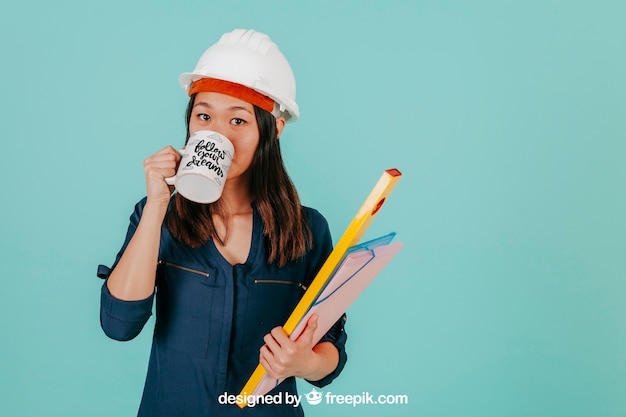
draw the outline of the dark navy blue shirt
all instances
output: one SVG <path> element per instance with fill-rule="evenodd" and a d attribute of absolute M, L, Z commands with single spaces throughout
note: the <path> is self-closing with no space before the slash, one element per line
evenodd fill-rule
<path fill-rule="evenodd" d="M 264 336 L 274 327 L 283 325 L 332 249 L 332 242 L 327 222 L 318 211 L 308 208 L 304 209 L 313 237 L 312 249 L 302 258 L 279 269 L 275 264 L 268 264 L 262 220 L 253 203 L 253 225 L 251 246 L 248 258 L 244 264 L 231 265 L 218 251 L 212 240 L 200 248 L 193 249 L 175 240 L 166 227 L 162 227 L 155 293 L 145 300 L 125 301 L 113 298 L 104 282 L 101 293 L 101 325 L 106 335 L 117 340 L 129 340 L 138 335 L 152 313 L 153 301 L 156 297 L 156 320 L 146 381 L 138 415 L 154 417 L 267 416 L 303 416 L 302 408 L 291 405 L 259 405 L 242 409 L 236 405 L 220 404 L 218 398 L 221 394 L 237 395 L 257 365 Z M 329 384 L 342 370 L 346 361 L 344 315 L 321 340 L 332 342 L 339 351 L 339 364 L 335 371 L 320 381 L 308 381 L 319 387 Z M 124 244 L 111 268 L 100 265 L 97 276 L 107 278 L 121 257 L 137 227 L 146 201 L 145 197 L 134 209 Z M 289 377 L 270 393 L 297 394 L 295 378 Z"/>

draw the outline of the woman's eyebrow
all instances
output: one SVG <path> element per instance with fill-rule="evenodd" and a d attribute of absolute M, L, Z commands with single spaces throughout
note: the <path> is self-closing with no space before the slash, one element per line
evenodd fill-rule
<path fill-rule="evenodd" d="M 194 104 L 194 108 L 198 106 L 201 106 L 210 108 L 212 107 L 209 103 L 203 102 L 197 102 Z"/>
<path fill-rule="evenodd" d="M 252 114 L 252 112 L 248 109 L 244 107 L 240 106 L 232 106 L 228 109 L 231 110 L 242 110 L 248 113 Z"/>
<path fill-rule="evenodd" d="M 235 110 L 242 110 L 247 112 L 248 113 L 253 114 L 250 110 L 245 107 L 236 105 L 230 107 L 228 107 L 228 110 L 234 111 Z M 215 107 L 209 103 L 201 101 L 194 104 L 194 108 L 198 106 L 200 106 L 205 107 L 211 109 Z"/>

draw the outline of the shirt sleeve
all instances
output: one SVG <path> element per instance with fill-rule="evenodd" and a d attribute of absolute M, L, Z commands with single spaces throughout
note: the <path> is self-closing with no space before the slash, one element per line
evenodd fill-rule
<path fill-rule="evenodd" d="M 347 339 L 347 335 L 345 331 L 345 324 L 347 317 L 345 313 L 321 339 L 318 343 L 326 342 L 330 342 L 337 348 L 339 355 L 339 359 L 338 364 L 334 371 L 322 379 L 317 381 L 306 380 L 311 384 L 318 387 L 323 387 L 331 383 L 342 371 L 347 361 L 347 356 L 345 346 Z"/>
<path fill-rule="evenodd" d="M 152 313 L 152 309 L 154 294 L 143 300 L 131 301 L 120 300 L 112 296 L 105 281 L 101 290 L 101 307 L 100 316 L 101 326 L 105 334 L 112 339 L 120 341 L 127 341 L 136 337 L 141 331 Z"/>
<path fill-rule="evenodd" d="M 104 265 L 98 265 L 97 277 L 105 279 L 101 289 L 101 299 L 100 318 L 101 326 L 105 334 L 109 337 L 116 340 L 123 341 L 131 340 L 139 334 L 152 313 L 152 309 L 154 294 L 143 300 L 129 301 L 117 299 L 109 292 L 107 285 L 108 278 L 119 261 L 135 232 L 139 223 L 144 205 L 146 200 L 144 199 L 136 205 L 133 213 L 130 218 L 130 222 L 124 243 L 115 260 L 111 268 Z"/>

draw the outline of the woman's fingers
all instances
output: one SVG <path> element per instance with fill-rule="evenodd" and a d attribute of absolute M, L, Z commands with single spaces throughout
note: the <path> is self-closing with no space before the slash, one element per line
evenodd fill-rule
<path fill-rule="evenodd" d="M 174 176 L 181 157 L 177 150 L 170 146 L 169 145 L 145 159 L 143 163 L 146 180 L 146 185 L 148 198 L 164 201 L 169 199 L 172 190 L 165 181 L 165 178 Z"/>
<path fill-rule="evenodd" d="M 318 316 L 315 314 L 310 317 L 304 330 L 298 339 L 294 341 L 289 338 L 282 327 L 275 327 L 264 338 L 265 345 L 260 350 L 260 362 L 266 370 L 270 376 L 276 379 L 280 379 L 285 377 L 305 375 L 310 371 L 312 355 L 314 355 L 313 348 L 313 338 L 317 325 Z"/>

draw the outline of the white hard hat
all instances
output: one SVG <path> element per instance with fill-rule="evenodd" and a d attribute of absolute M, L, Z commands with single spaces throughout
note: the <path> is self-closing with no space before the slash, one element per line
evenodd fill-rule
<path fill-rule="evenodd" d="M 296 91 L 295 77 L 289 64 L 274 42 L 265 34 L 251 30 L 237 29 L 223 35 L 218 42 L 207 49 L 200 58 L 193 72 L 180 74 L 179 82 L 185 91 L 189 91 L 192 83 L 202 78 L 213 78 L 239 84 L 250 88 L 274 100 L 275 104 L 273 115 L 295 120 L 299 117 L 299 108 L 295 101 Z"/>

